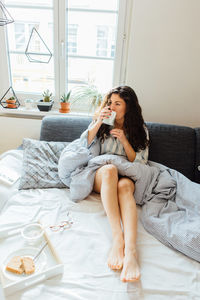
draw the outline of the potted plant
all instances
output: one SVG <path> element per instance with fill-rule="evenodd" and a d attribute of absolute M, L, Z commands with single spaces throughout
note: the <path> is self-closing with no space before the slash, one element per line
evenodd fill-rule
<path fill-rule="evenodd" d="M 84 102 L 85 105 L 89 106 L 89 111 L 96 110 L 97 107 L 100 106 L 103 100 L 103 94 L 99 92 L 97 87 L 95 85 L 91 84 L 88 84 L 84 85 L 78 86 L 72 90 L 71 101 L 72 104 L 78 102 Z"/>
<path fill-rule="evenodd" d="M 43 92 L 42 97 L 43 95 L 43 99 L 39 100 L 39 101 L 37 105 L 38 109 L 41 111 L 47 111 L 51 110 L 51 109 L 53 105 L 52 94 L 49 90 L 48 88 L 47 90 Z"/>
<path fill-rule="evenodd" d="M 61 108 L 60 107 L 59 112 L 64 113 L 68 113 L 70 110 L 70 103 L 69 101 L 71 93 L 71 89 L 66 95 L 65 93 L 61 96 L 60 100 L 60 104 Z"/>
<path fill-rule="evenodd" d="M 10 108 L 16 108 L 17 107 L 16 102 L 16 100 L 14 96 L 11 97 L 7 99 L 6 100 L 7 106 L 5 107 Z"/>

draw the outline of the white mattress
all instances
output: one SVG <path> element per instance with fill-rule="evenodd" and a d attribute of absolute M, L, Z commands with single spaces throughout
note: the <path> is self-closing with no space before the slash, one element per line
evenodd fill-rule
<path fill-rule="evenodd" d="M 137 243 L 141 273 L 141 280 L 137 283 L 124 283 L 120 281 L 120 272 L 110 270 L 107 266 L 107 258 L 111 242 L 111 234 L 107 218 L 103 209 L 99 195 L 93 193 L 85 200 L 77 204 L 70 202 L 69 189 L 42 189 L 18 191 L 18 182 L 9 187 L 0 182 L 0 205 L 1 209 L 0 222 L 0 228 L 12 228 L 20 223 L 40 219 L 44 224 L 49 225 L 55 224 L 65 219 L 67 210 L 71 212 L 74 222 L 72 228 L 56 234 L 52 233 L 50 237 L 52 242 L 61 258 L 64 265 L 64 274 L 50 279 L 7 297 L 8 300 L 50 300 L 64 299 L 73 300 L 126 300 L 131 299 L 160 300 L 171 299 L 176 300 L 200 299 L 200 264 L 173 250 L 166 247 L 145 231 L 142 225 L 138 220 L 138 236 Z M 1 156 L 0 167 L 2 162 L 21 173 L 22 150 L 11 150 Z M 5 252 L 3 240 L 1 240 L 0 255 L 0 264 L 4 258 L 1 254 Z M 138 206 L 138 215 L 141 210 Z"/>

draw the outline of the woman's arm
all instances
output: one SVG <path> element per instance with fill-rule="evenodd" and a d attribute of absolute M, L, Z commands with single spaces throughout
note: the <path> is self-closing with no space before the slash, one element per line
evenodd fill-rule
<path fill-rule="evenodd" d="M 102 122 L 104 118 L 108 118 L 111 114 L 111 111 L 108 106 L 107 106 L 103 108 L 99 113 L 97 117 L 96 121 L 93 126 L 89 129 L 88 134 L 88 144 L 89 146 L 95 137 L 98 131 L 102 124 Z"/>
<path fill-rule="evenodd" d="M 126 142 L 125 140 L 124 143 L 122 143 L 127 156 L 129 161 L 132 162 L 134 161 L 136 157 L 136 153 L 127 139 L 126 138 Z"/>
<path fill-rule="evenodd" d="M 96 121 L 92 127 L 88 130 L 88 144 L 89 146 L 95 137 L 102 123 L 102 121 Z"/>

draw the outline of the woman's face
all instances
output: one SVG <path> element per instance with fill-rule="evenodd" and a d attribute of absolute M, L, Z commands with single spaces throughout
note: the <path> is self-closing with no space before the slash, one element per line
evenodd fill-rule
<path fill-rule="evenodd" d="M 126 102 L 121 98 L 120 97 L 118 94 L 112 94 L 108 104 L 111 110 L 116 112 L 116 121 L 123 121 L 124 119 L 124 118 L 126 111 Z"/>

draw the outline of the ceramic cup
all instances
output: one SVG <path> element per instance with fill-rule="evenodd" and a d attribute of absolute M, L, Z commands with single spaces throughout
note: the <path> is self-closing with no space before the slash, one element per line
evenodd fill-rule
<path fill-rule="evenodd" d="M 102 123 L 112 126 L 113 126 L 115 121 L 116 113 L 117 112 L 113 111 L 112 112 L 109 118 L 107 118 L 103 119 Z"/>
<path fill-rule="evenodd" d="M 40 242 L 44 233 L 44 231 L 41 225 L 37 223 L 27 224 L 23 229 L 22 227 L 21 234 L 22 236 L 28 244 L 32 244 L 30 245 L 36 244 Z"/>

